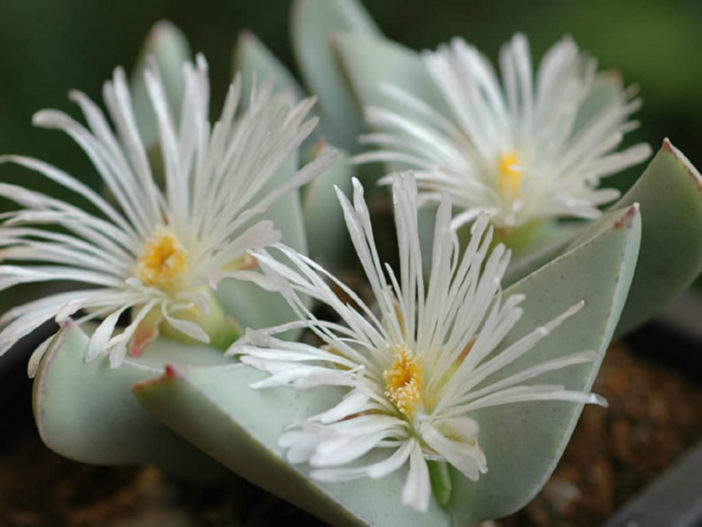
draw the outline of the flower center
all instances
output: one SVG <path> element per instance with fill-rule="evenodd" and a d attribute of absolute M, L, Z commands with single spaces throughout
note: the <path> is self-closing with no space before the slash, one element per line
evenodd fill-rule
<path fill-rule="evenodd" d="M 518 157 L 516 151 L 507 151 L 500 154 L 498 162 L 498 190 L 500 195 L 508 199 L 513 200 L 518 196 L 523 177 L 522 172 L 515 167 L 518 163 Z"/>
<path fill-rule="evenodd" d="M 186 267 L 187 261 L 185 249 L 177 237 L 168 228 L 159 228 L 152 239 L 147 242 L 138 261 L 137 273 L 140 280 L 146 285 L 155 287 L 167 291 L 177 288 L 180 283 L 182 274 Z"/>
<path fill-rule="evenodd" d="M 386 384 L 385 396 L 396 406 L 398 410 L 407 416 L 411 416 L 422 399 L 423 377 L 423 368 L 421 358 L 415 356 L 403 346 L 395 354 L 395 359 L 391 367 L 382 373 Z"/>

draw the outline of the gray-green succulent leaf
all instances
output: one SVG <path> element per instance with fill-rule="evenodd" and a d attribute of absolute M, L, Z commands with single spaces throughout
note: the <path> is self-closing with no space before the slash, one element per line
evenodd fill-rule
<path fill-rule="evenodd" d="M 159 377 L 166 363 L 210 365 L 232 363 L 221 351 L 203 346 L 190 345 L 161 338 L 152 343 L 147 354 L 138 359 L 128 358 L 120 368 L 112 368 L 106 355 L 89 362 L 85 361 L 89 339 L 82 329 L 70 321 L 59 332 L 43 358 L 34 381 L 33 392 L 33 409 L 39 434 L 46 445 L 58 454 L 77 461 L 101 465 L 154 464 L 176 475 L 198 481 L 224 480 L 230 478 L 226 470 L 152 417 L 135 401 L 131 393 L 132 385 Z"/>
<path fill-rule="evenodd" d="M 352 94 L 345 77 L 345 73 L 339 64 L 333 45 L 333 36 L 341 30 L 365 35 L 380 35 L 380 31 L 361 4 L 355 0 L 297 0 L 293 5 L 291 24 L 291 33 L 293 49 L 302 75 L 309 92 L 318 95 L 322 123 L 321 130 L 331 143 L 335 144 L 350 152 L 357 151 L 357 137 L 364 128 L 358 105 Z"/>

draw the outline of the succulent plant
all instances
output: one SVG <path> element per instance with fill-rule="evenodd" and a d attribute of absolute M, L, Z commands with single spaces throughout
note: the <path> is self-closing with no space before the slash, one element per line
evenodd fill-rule
<path fill-rule="evenodd" d="M 581 222 L 548 222 L 522 245 L 503 239 L 478 243 L 492 236 L 486 215 L 455 233 L 451 227 L 451 200 L 443 192 L 439 207 L 416 212 L 415 174 L 395 179 L 394 207 L 401 267 L 387 272 L 375 250 L 369 211 L 361 196 L 361 183 L 351 184 L 357 171 L 346 152 L 359 156 L 357 138 L 365 130 L 363 107 L 389 105 L 393 115 L 403 116 L 409 101 L 447 108 L 444 95 L 417 53 L 385 39 L 360 4 L 352 0 L 297 0 L 292 15 L 293 45 L 307 89 L 319 98 L 313 110 L 296 80 L 252 33 L 241 34 L 234 54 L 235 69 L 241 73 L 231 92 L 240 89 L 244 100 L 265 100 L 262 119 L 274 122 L 277 110 L 281 130 L 294 121 L 297 132 L 269 178 L 252 191 L 251 199 L 273 193 L 267 211 L 252 210 L 263 223 L 255 233 L 252 222 L 240 221 L 241 231 L 252 233 L 244 249 L 186 292 L 193 306 L 164 305 L 154 322 L 143 299 L 113 311 L 78 302 L 41 313 L 42 321 L 61 314 L 59 333 L 46 341 L 31 366 L 35 370 L 33 409 L 42 441 L 67 458 L 97 464 L 152 463 L 191 479 L 220 480 L 239 475 L 335 525 L 464 525 L 502 516 L 524 506 L 548 480 L 573 431 L 584 402 L 602 402 L 589 392 L 610 341 L 651 317 L 685 288 L 702 270 L 702 177 L 667 138 L 635 185 L 605 211 Z M 187 115 L 207 107 L 203 58 L 191 64 L 188 40 L 173 25 L 158 23 L 149 37 L 131 80 L 132 111 L 123 109 L 128 96 L 123 72 L 115 75 L 119 144 L 127 144 L 128 163 L 149 164 L 152 176 L 140 180 L 165 209 L 167 220 L 184 212 L 169 193 L 178 164 L 215 142 L 221 125 L 240 126 L 244 116 L 209 128 L 208 115 Z M 525 334 L 532 340 L 524 352 L 475 382 L 477 393 L 492 386 L 515 389 L 519 403 L 471 409 L 464 422 L 442 439 L 474 452 L 475 472 L 437 445 L 425 422 L 414 423 L 415 413 L 430 412 L 436 401 L 423 391 L 423 371 L 432 372 L 426 350 L 399 349 L 422 340 L 410 329 L 430 303 L 425 294 L 421 266 L 432 283 L 446 281 L 445 302 L 451 329 L 476 318 L 453 357 L 439 370 L 435 396 L 455 378 L 470 381 L 470 352 L 495 332 L 476 364 L 511 354 Z M 358 455 L 363 465 L 340 472 L 322 451 L 336 438 L 331 423 L 351 426 L 381 410 L 414 432 L 409 435 L 413 451 L 389 470 L 379 449 L 398 445 L 396 435 L 384 436 Z M 172 280 L 183 270 L 180 231 L 150 231 L 140 247 L 131 247 L 135 267 L 128 269 L 142 284 L 172 293 Z M 588 112 L 614 104 L 620 111 L 613 134 L 622 133 L 631 110 L 617 80 L 608 74 L 597 77 Z M 153 322 L 143 353 L 128 353 L 127 338 L 110 347 L 121 315 L 131 309 L 133 320 Z M 43 221 L 57 204 L 49 199 L 4 184 L 0 194 L 17 197 L 29 209 L 43 203 L 47 210 L 16 214 L 2 228 L 19 229 L 11 222 Z M 374 294 L 369 299 L 321 267 L 350 268 L 348 248 L 354 245 Z M 114 220 L 126 208 L 135 189 L 107 183 L 105 198 L 73 186 Z M 2 258 L 26 255 L 42 235 L 25 229 L 6 236 Z M 100 144 L 96 148 L 115 154 L 109 134 L 92 103 L 77 95 Z M 238 190 L 217 182 L 210 193 L 221 215 Z M 478 303 L 472 295 L 480 287 L 486 297 L 484 317 L 462 311 L 448 300 Z M 25 276 L 43 279 L 28 267 L 1 265 L 6 287 Z M 392 346 L 374 348 L 358 336 L 393 332 L 404 336 Z M 360 379 L 368 370 L 378 386 L 373 395 L 376 407 L 359 400 Z M 2 335 L 17 337 L 17 325 L 7 330 L 28 308 L 14 308 L 1 322 Z M 41 162 L 18 159 L 71 186 L 68 177 Z M 420 485 L 399 505 L 407 480 L 430 482 L 430 494 Z M 202 304 L 201 312 L 223 315 L 211 323 L 182 312 Z M 52 113 L 37 120 L 75 131 L 72 124 Z M 301 122 L 307 110 L 320 116 L 315 132 Z M 74 209 L 60 209 L 77 236 L 83 232 L 72 216 Z M 234 345 L 235 357 L 221 351 L 240 335 L 238 330 L 254 329 Z M 320 301 L 336 312 L 337 319 L 325 320 L 316 307 Z M 306 432 L 305 425 L 330 436 L 305 435 L 299 444 L 289 434 Z M 470 249 L 483 254 L 468 268 L 460 268 Z M 492 266 L 491 286 L 480 286 L 477 276 Z M 385 157 L 387 174 L 400 168 L 399 160 Z M 355 362 L 348 357 L 381 357 L 374 373 L 372 360 Z M 226 249 L 227 234 L 205 255 Z M 169 122 L 195 123 L 174 133 Z M 67 241 L 46 233 L 40 241 L 62 243 Z M 511 261 L 499 240 L 515 246 Z M 508 181 L 517 161 L 505 162 Z M 295 443 L 305 454 L 293 455 L 288 448 Z M 337 159 L 332 165 L 329 152 L 339 146 Z M 74 239 L 75 250 L 92 252 Z M 275 128 L 259 136 L 262 146 Z M 231 195 L 217 196 L 217 189 L 229 188 Z M 201 217 L 207 217 L 207 201 L 202 202 Z M 144 147 L 128 142 L 138 135 Z M 275 229 L 285 246 L 275 245 Z M 354 480 L 348 474 L 364 474 L 364 479 Z M 86 315 L 71 319 L 80 307 Z"/>
<path fill-rule="evenodd" d="M 45 434 L 50 429 L 67 445 L 83 443 L 66 438 L 85 426 L 93 429 L 89 436 L 92 450 L 114 451 L 115 429 L 96 430 L 95 420 L 113 400 L 122 400 L 130 384 L 143 407 L 182 437 L 235 472 L 336 525 L 394 525 L 409 521 L 448 525 L 452 520 L 468 523 L 505 514 L 524 505 L 536 493 L 555 466 L 579 415 L 582 404 L 532 403 L 488 409 L 474 415 L 480 426 L 480 443 L 490 462 L 488 471 L 476 484 L 455 472 L 449 472 L 442 507 L 434 499 L 425 513 L 395 506 L 403 483 L 402 471 L 378 480 L 337 483 L 318 482 L 309 478 L 309 469 L 289 464 L 277 439 L 290 424 L 325 410 L 339 401 L 344 393 L 334 387 L 299 391 L 288 386 L 259 391 L 250 387 L 267 376 L 244 364 L 192 365 L 177 365 L 183 355 L 221 362 L 223 356 L 201 347 L 160 339 L 139 362 L 127 359 L 121 368 L 111 369 L 106 361 L 89 363 L 89 374 L 80 363 L 89 341 L 79 328 L 69 325 L 47 353 L 36 380 L 35 413 L 45 441 L 55 449 L 55 439 Z M 588 390 L 617 323 L 633 273 L 640 239 L 639 207 L 633 206 L 604 215 L 582 243 L 505 290 L 504 295 L 526 295 L 522 318 L 501 349 L 530 329 L 543 324 L 577 302 L 585 301 L 583 310 L 534 347 L 528 359 L 501 375 L 510 375 L 574 349 L 596 349 L 594 362 L 557 371 L 549 380 L 574 390 Z M 121 420 L 109 419 L 110 425 L 119 427 L 120 437 L 140 437 L 123 446 L 109 461 L 140 462 L 159 445 L 162 457 L 168 452 L 163 433 L 152 433 L 155 426 L 133 402 L 120 405 Z M 89 399 L 95 413 L 76 412 L 68 399 L 80 408 L 86 397 L 79 387 L 96 390 Z M 196 456 L 180 451 L 167 461 L 151 458 L 165 466 L 176 458 L 180 464 Z M 160 377 L 157 364 L 170 363 Z M 60 407 L 52 395 L 62 391 Z M 149 358 L 150 366 L 138 363 Z"/>

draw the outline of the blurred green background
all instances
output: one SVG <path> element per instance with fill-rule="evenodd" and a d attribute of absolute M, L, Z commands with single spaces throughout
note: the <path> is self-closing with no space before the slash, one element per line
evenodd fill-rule
<path fill-rule="evenodd" d="M 229 67 L 232 48 L 240 30 L 251 29 L 287 64 L 294 69 L 288 34 L 290 2 L 282 0 L 151 0 L 125 0 L 106 2 L 82 0 L 0 0 L 0 71 L 4 72 L 0 87 L 0 152 L 34 155 L 55 164 L 85 180 L 95 181 L 92 168 L 80 151 L 64 134 L 32 128 L 30 121 L 35 110 L 51 106 L 79 115 L 67 98 L 68 89 L 79 88 L 99 100 L 102 82 L 109 77 L 116 64 L 131 69 L 143 40 L 152 24 L 163 17 L 172 20 L 188 35 L 193 51 L 203 51 L 210 62 L 214 108 L 218 108 L 230 75 Z M 535 59 L 564 34 L 572 34 L 581 47 L 600 59 L 601 68 L 621 70 L 626 84 L 638 83 L 645 105 L 638 115 L 643 127 L 628 136 L 626 142 L 648 141 L 656 151 L 665 135 L 696 164 L 702 164 L 702 75 L 699 51 L 702 47 L 702 2 L 695 0 L 678 1 L 648 0 L 541 1 L 525 2 L 519 0 L 480 2 L 437 0 L 432 1 L 368 0 L 364 3 L 383 31 L 391 38 L 416 49 L 431 47 L 460 34 L 495 59 L 501 43 L 518 29 L 529 34 Z M 23 169 L 2 165 L 0 175 L 3 181 L 21 176 L 23 183 L 42 181 Z M 618 186 L 624 186 L 643 170 L 640 165 L 619 178 Z"/>

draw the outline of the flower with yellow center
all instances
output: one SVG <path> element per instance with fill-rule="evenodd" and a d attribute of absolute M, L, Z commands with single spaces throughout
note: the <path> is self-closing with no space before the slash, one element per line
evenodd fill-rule
<path fill-rule="evenodd" d="M 80 92 L 70 93 L 86 118 L 87 127 L 60 111 L 42 110 L 33 117 L 35 125 L 64 131 L 80 145 L 92 161 L 112 199 L 107 200 L 70 175 L 40 160 L 17 156 L 0 156 L 0 162 L 11 161 L 34 170 L 76 194 L 93 212 L 11 183 L 0 183 L 0 196 L 16 202 L 20 209 L 4 214 L 0 235 L 0 291 L 24 283 L 58 281 L 79 284 L 74 290 L 53 294 L 13 308 L 0 318 L 0 353 L 51 318 L 61 323 L 73 315 L 80 322 L 97 322 L 89 342 L 86 360 L 108 352 L 113 365 L 119 364 L 128 352 L 137 356 L 162 331 L 175 338 L 197 341 L 224 348 L 238 335 L 238 330 L 213 293 L 223 279 L 246 278 L 252 259 L 247 251 L 275 243 L 281 238 L 271 221 L 260 218 L 269 205 L 319 174 L 332 161 L 332 154 L 323 155 L 295 173 L 278 170 L 292 155 L 315 126 L 317 118 L 305 119 L 314 101 L 308 99 L 292 107 L 280 107 L 270 84 L 252 92 L 248 106 L 241 108 L 242 81 L 238 75 L 229 88 L 219 120 L 210 125 L 208 68 L 204 57 L 198 55 L 196 63 L 183 63 L 184 93 L 178 113 L 170 108 L 155 61 L 144 71 L 144 80 L 159 133 L 159 141 L 149 153 L 139 134 L 126 76 L 121 68 L 116 68 L 113 79 L 104 84 L 104 97 L 114 128 L 97 105 Z M 51 339 L 39 346 L 29 366 L 32 371 Z M 123 329 L 117 326 L 119 320 L 129 320 Z"/>
<path fill-rule="evenodd" d="M 385 98 L 366 110 L 367 121 L 373 132 L 360 140 L 379 148 L 355 157 L 358 162 L 376 161 L 389 162 L 415 170 L 418 184 L 426 199 L 438 201 L 442 193 L 449 193 L 457 210 L 454 226 L 472 221 L 482 212 L 489 214 L 494 227 L 513 230 L 531 222 L 568 217 L 591 219 L 599 216 L 598 206 L 617 198 L 618 191 L 599 188 L 601 179 L 646 159 L 651 154 L 648 145 L 638 144 L 616 153 L 624 134 L 637 126 L 630 116 L 640 107 L 640 101 L 632 98 L 632 91 L 622 89 L 620 77 L 609 72 L 597 73 L 595 60 L 582 53 L 570 38 L 564 38 L 549 50 L 534 73 L 526 36 L 518 34 L 500 50 L 500 80 L 488 59 L 475 48 L 458 37 L 434 52 L 423 52 L 424 65 L 436 91 L 432 95 L 421 82 L 422 92 L 414 92 L 414 86 L 385 85 L 379 88 Z"/>
<path fill-rule="evenodd" d="M 347 390 L 340 402 L 322 413 L 290 425 L 279 441 L 291 463 L 308 462 L 314 479 L 332 481 L 383 477 L 409 464 L 402 496 L 403 504 L 426 511 L 432 497 L 428 461 L 448 463 L 465 476 L 476 481 L 487 469 L 489 462 L 479 444 L 479 424 L 471 415 L 476 409 L 535 400 L 604 403 L 598 396 L 550 384 L 537 384 L 532 381 L 542 374 L 595 360 L 596 353 L 588 351 L 568 354 L 495 379 L 495 375 L 532 350 L 533 346 L 583 306 L 579 303 L 508 345 L 500 344 L 521 317 L 521 295 L 504 298 L 499 284 L 511 254 L 500 243 L 490 252 L 492 231 L 484 214 L 476 219 L 471 240 L 461 254 L 451 222 L 451 202 L 445 195 L 437 210 L 431 272 L 427 285 L 424 280 L 417 221 L 417 190 L 412 174 L 393 177 L 393 199 L 399 251 L 399 275 L 381 264 L 375 245 L 370 217 L 360 184 L 354 180 L 353 204 L 339 192 L 349 233 L 373 293 L 373 310 L 350 289 L 310 259 L 280 244 L 274 247 L 278 259 L 263 251 L 254 252 L 269 286 L 280 291 L 300 317 L 300 324 L 314 332 L 323 346 L 280 340 L 274 336 L 291 325 L 249 332 L 231 348 L 244 362 L 271 373 L 253 386 L 257 388 L 286 385 L 302 389 L 318 386 L 342 386 Z M 338 314 L 340 322 L 321 321 L 308 310 L 305 299 L 310 297 L 328 305 Z M 341 299 L 326 282 L 330 281 L 343 292 Z"/>

